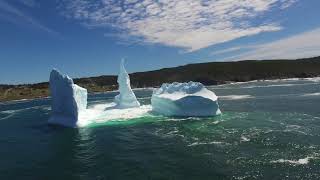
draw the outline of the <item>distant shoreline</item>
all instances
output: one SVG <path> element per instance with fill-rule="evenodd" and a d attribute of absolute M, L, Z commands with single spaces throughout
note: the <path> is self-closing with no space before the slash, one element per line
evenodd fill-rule
<path fill-rule="evenodd" d="M 143 72 L 138 72 L 130 74 L 131 84 L 132 88 L 160 87 L 162 83 L 181 82 L 186 82 L 190 81 L 199 82 L 207 86 L 212 85 L 217 85 L 231 83 L 257 81 L 264 81 L 281 79 L 304 78 L 311 78 L 320 77 L 320 57 L 316 57 L 294 60 L 253 60 L 230 62 L 216 62 L 191 64 L 175 67 Z M 0 102 L 25 99 L 43 98 L 49 96 L 49 82 L 42 82 L 44 83 L 16 85 L 0 85 Z M 86 88 L 90 94 L 95 93 L 100 93 L 114 91 L 118 89 L 117 82 L 117 76 L 100 76 L 96 77 L 77 78 L 73 81 L 80 86 Z"/>
<path fill-rule="evenodd" d="M 228 81 L 223 84 L 207 85 L 208 86 L 216 86 L 230 84 L 240 84 L 254 82 L 267 82 L 286 81 L 296 81 L 300 80 L 309 81 L 319 82 L 320 84 L 320 76 L 316 76 L 318 77 L 304 78 L 293 78 L 277 79 L 273 79 L 257 80 L 238 82 Z M 9 100 L 2 101 L 0 98 L 0 105 L 12 102 L 21 102 L 42 99 L 47 99 L 51 97 L 49 96 L 43 96 L 43 97 L 25 98 Z M 92 92 L 88 94 L 90 95 L 101 94 L 113 92 L 117 92 L 119 90 L 108 90 L 110 91 Z M 144 88 L 133 88 L 134 91 L 138 90 L 153 89 L 157 87 L 146 87 Z"/>

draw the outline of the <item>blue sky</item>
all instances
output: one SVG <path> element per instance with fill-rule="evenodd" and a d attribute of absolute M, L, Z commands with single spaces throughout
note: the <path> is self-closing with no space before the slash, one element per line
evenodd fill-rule
<path fill-rule="evenodd" d="M 38 0 L 0 0 L 0 84 L 34 83 L 48 80 L 49 73 L 52 68 L 57 68 L 73 77 L 83 77 L 112 74 L 117 74 L 119 63 L 122 57 L 126 59 L 128 72 L 144 71 L 193 63 L 216 61 L 229 61 L 249 59 L 261 59 L 296 58 L 316 56 L 320 55 L 320 0 L 314 0 L 54 0 L 50 1 Z"/>

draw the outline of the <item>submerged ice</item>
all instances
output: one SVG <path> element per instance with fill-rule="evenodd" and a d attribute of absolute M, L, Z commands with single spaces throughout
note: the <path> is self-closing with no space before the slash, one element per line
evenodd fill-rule
<path fill-rule="evenodd" d="M 75 84 L 74 84 L 73 80 L 66 75 L 61 74 L 57 69 L 53 69 L 50 74 L 50 89 L 52 101 L 52 115 L 48 121 L 49 123 L 53 124 L 57 124 L 70 127 L 77 127 L 78 122 L 80 118 L 79 117 L 81 112 L 85 111 L 87 106 L 87 90 Z"/>
<path fill-rule="evenodd" d="M 115 103 L 116 103 L 118 108 L 128 108 L 139 107 L 140 105 L 134 93 L 131 88 L 130 83 L 130 79 L 128 74 L 125 69 L 124 64 L 124 60 L 122 60 L 120 66 L 120 70 L 117 81 L 119 86 L 119 96 L 118 94 L 115 98 Z"/>
<path fill-rule="evenodd" d="M 211 91 L 206 88 L 199 82 L 179 83 L 175 82 L 175 83 L 170 84 L 164 83 L 160 88 L 155 90 L 153 93 L 151 100 L 153 111 L 163 115 L 172 116 L 211 116 L 221 114 L 217 100 L 218 99 L 214 92 Z"/>

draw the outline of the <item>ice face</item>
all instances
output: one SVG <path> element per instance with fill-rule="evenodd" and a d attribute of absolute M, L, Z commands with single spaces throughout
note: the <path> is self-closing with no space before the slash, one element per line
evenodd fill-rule
<path fill-rule="evenodd" d="M 217 96 L 211 91 L 204 87 L 201 83 L 195 82 L 183 83 L 179 83 L 175 82 L 171 84 L 164 83 L 160 88 L 155 90 L 153 93 L 151 100 L 153 111 L 163 115 L 172 116 L 210 116 L 217 115 L 221 113 L 217 100 Z"/>
<path fill-rule="evenodd" d="M 116 103 L 118 108 L 126 108 L 139 107 L 140 105 L 140 104 L 137 100 L 135 95 L 131 88 L 130 83 L 130 79 L 128 74 L 125 69 L 124 64 L 124 60 L 122 60 L 120 66 L 120 70 L 117 81 L 119 86 L 119 90 L 120 94 L 115 97 L 115 103 Z"/>
<path fill-rule="evenodd" d="M 80 112 L 85 110 L 87 106 L 87 90 L 73 83 L 73 80 L 66 75 L 61 74 L 57 69 L 52 69 L 50 76 L 50 89 L 52 101 L 52 115 L 48 122 L 54 124 L 59 124 L 64 126 L 75 127 L 77 126 L 79 115 Z"/>

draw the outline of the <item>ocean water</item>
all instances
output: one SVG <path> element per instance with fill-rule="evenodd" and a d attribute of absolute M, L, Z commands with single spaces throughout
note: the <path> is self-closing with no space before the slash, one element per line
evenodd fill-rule
<path fill-rule="evenodd" d="M 216 117 L 194 118 L 164 117 L 150 112 L 150 98 L 152 90 L 148 89 L 136 90 L 137 97 L 144 107 L 133 111 L 109 112 L 98 118 L 92 123 L 78 129 L 73 129 L 47 125 L 47 120 L 50 115 L 50 99 L 44 99 L 9 102 L 0 104 L 0 180 L 24 179 L 37 180 L 76 179 L 85 180 L 89 179 L 136 180 L 153 179 L 176 180 L 249 179 L 320 179 L 320 83 L 315 79 L 308 80 L 290 80 L 255 82 L 232 84 L 208 87 L 219 96 L 219 103 L 223 114 Z M 89 108 L 97 111 L 111 102 L 117 92 L 89 95 Z"/>

